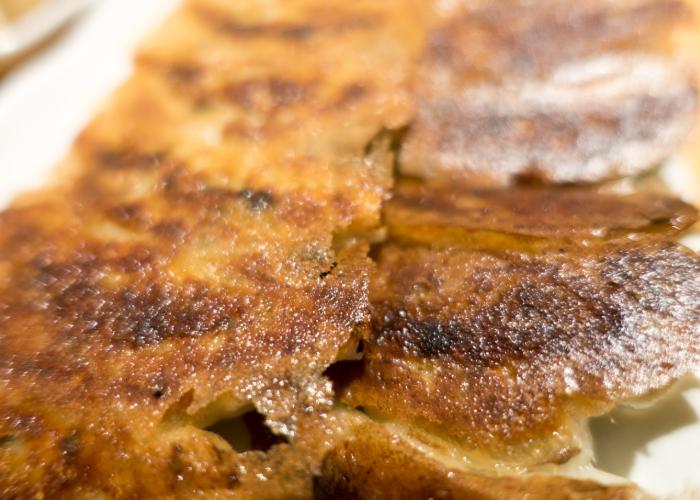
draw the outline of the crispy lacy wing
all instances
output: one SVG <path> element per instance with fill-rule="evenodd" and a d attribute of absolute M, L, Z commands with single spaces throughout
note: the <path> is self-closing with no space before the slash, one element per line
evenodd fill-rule
<path fill-rule="evenodd" d="M 324 459 L 321 472 L 314 485 L 315 497 L 321 499 L 354 499 L 358 500 L 383 499 L 426 498 L 483 500 L 519 500 L 525 498 L 543 498 L 559 500 L 581 499 L 600 500 L 627 500 L 648 498 L 645 494 L 631 485 L 619 484 L 606 484 L 595 481 L 543 474 L 498 477 L 469 472 L 438 453 L 426 454 L 411 444 L 411 437 L 401 432 L 378 423 L 349 417 L 359 421 L 353 429 L 352 437 L 336 446 Z"/>
<path fill-rule="evenodd" d="M 673 24 L 685 17 L 686 9 L 677 1 L 637 1 L 613 2 L 601 0 L 576 4 L 557 0 L 534 2 L 507 0 L 469 3 L 443 13 L 431 35 L 416 81 L 416 115 L 401 153 L 402 172 L 427 178 L 447 178 L 473 185 L 508 185 L 525 179 L 551 183 L 596 182 L 640 172 L 659 164 L 683 140 L 693 125 L 696 97 L 690 81 L 665 57 Z"/>
<path fill-rule="evenodd" d="M 331 386 L 321 373 L 330 364 L 351 351 L 368 326 L 368 262 L 366 246 L 333 244 L 378 227 L 381 204 L 391 183 L 392 156 L 380 134 L 409 109 L 401 93 L 416 29 L 404 2 L 351 2 L 328 7 L 319 1 L 257 3 L 192 0 L 187 2 L 139 52 L 134 73 L 81 135 L 63 166 L 63 175 L 54 187 L 26 196 L 0 215 L 0 497 L 98 496 L 151 497 L 216 493 L 258 497 L 303 497 L 310 494 L 310 476 L 323 450 L 323 414 L 332 402 Z M 255 408 L 280 441 L 268 451 L 237 452 L 222 437 L 205 429 Z"/>
<path fill-rule="evenodd" d="M 455 217 L 453 206 L 483 203 L 483 199 L 468 193 L 430 206 L 417 206 L 412 217 L 399 189 L 398 202 L 390 202 L 386 208 L 390 239 L 373 253 L 379 268 L 370 288 L 374 332 L 365 344 L 362 370 L 341 384 L 342 399 L 353 406 L 364 408 L 369 414 L 403 423 L 433 439 L 443 439 L 464 452 L 476 468 L 500 462 L 505 469 L 566 462 L 586 445 L 583 430 L 585 418 L 608 411 L 619 404 L 653 395 L 689 373 L 700 371 L 700 260 L 696 254 L 659 234 L 656 207 L 649 221 L 650 234 L 644 233 L 639 212 L 641 197 L 622 198 L 607 222 L 603 212 L 615 202 L 610 196 L 586 195 L 589 202 L 571 205 L 564 196 L 545 197 L 548 208 L 540 225 L 532 220 L 533 208 L 528 204 L 512 203 L 510 217 L 506 217 L 507 200 L 533 195 L 531 191 L 505 193 L 503 203 L 493 202 L 494 192 L 487 194 L 492 212 L 464 211 Z M 616 229 L 617 236 L 560 238 L 567 220 L 573 236 L 589 229 L 588 212 L 597 226 Z M 499 237 L 492 234 L 464 236 L 450 232 L 460 219 L 467 230 L 479 224 L 489 231 L 510 230 L 520 234 Z M 689 208 L 674 204 L 676 209 L 661 209 L 664 220 L 672 220 Z M 521 235 L 547 235 L 552 237 L 534 243 Z M 634 232 L 630 238 L 619 234 L 626 222 Z M 393 240 L 393 227 L 411 228 Z M 410 226 L 429 213 L 429 225 Z M 532 200 L 543 201 L 544 191 L 535 191 Z M 411 240 L 404 236 L 412 231 L 420 235 Z M 444 222 L 438 219 L 444 209 Z"/>

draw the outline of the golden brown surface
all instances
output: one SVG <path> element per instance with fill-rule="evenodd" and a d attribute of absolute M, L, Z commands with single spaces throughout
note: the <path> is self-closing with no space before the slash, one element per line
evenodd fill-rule
<path fill-rule="evenodd" d="M 567 461 L 584 447 L 580 433 L 584 418 L 606 412 L 618 404 L 652 394 L 689 373 L 700 373 L 700 260 L 696 254 L 662 237 L 655 214 L 649 221 L 653 233 L 645 234 L 635 213 L 640 197 L 622 199 L 606 221 L 604 208 L 614 205 L 613 198 L 588 193 L 586 203 L 572 205 L 568 196 L 549 196 L 540 225 L 531 219 L 532 207 L 511 202 L 517 195 L 510 191 L 501 202 L 489 198 L 489 206 L 501 215 L 500 222 L 478 210 L 454 216 L 454 206 L 474 200 L 473 194 L 437 197 L 434 205 L 416 204 L 412 214 L 399 187 L 397 201 L 386 206 L 391 238 L 372 253 L 379 267 L 370 289 L 374 335 L 364 345 L 364 360 L 360 376 L 342 388 L 343 400 L 376 416 L 406 422 L 450 441 L 478 462 L 497 462 L 515 467 Z M 584 234 L 589 226 L 586 214 L 602 229 L 615 228 L 617 235 L 606 238 Z M 480 224 L 488 232 L 469 237 L 456 229 L 472 229 Z M 549 238 L 537 244 L 522 235 L 545 235 Z M 571 225 L 565 240 L 558 237 L 566 220 Z M 402 228 L 398 242 L 391 239 L 395 227 Z M 689 207 L 676 203 L 677 214 L 689 211 Z M 662 216 L 665 221 L 676 217 L 668 208 Z M 497 234 L 505 228 L 516 234 Z"/>
<path fill-rule="evenodd" d="M 649 0 L 576 2 L 507 0 L 503 1 L 458 2 L 442 11 L 431 34 L 414 86 L 416 94 L 416 115 L 401 152 L 401 172 L 428 178 L 449 178 L 472 185 L 507 185 L 524 179 L 556 183 L 595 182 L 637 173 L 657 165 L 684 139 L 692 126 L 696 104 L 695 92 L 687 77 L 661 55 L 668 48 L 670 27 L 689 16 L 682 3 L 672 0 Z"/>
<path fill-rule="evenodd" d="M 619 195 L 598 193 L 589 189 L 578 188 L 556 189 L 537 187 L 524 187 L 504 189 L 455 189 L 445 186 L 400 180 L 384 209 L 384 221 L 391 236 L 395 239 L 428 243 L 434 246 L 441 240 L 448 242 L 457 238 L 464 242 L 467 238 L 473 245 L 486 244 L 497 235 L 515 237 L 530 241 L 541 240 L 543 244 L 551 244 L 555 240 L 578 241 L 588 239 L 595 241 L 616 236 L 623 236 L 636 231 L 663 236 L 688 228 L 697 220 L 697 209 L 673 197 L 647 194 Z"/>
<path fill-rule="evenodd" d="M 421 453 L 406 443 L 401 435 L 387 431 L 384 426 L 371 422 L 363 422 L 354 429 L 353 437 L 334 448 L 323 461 L 322 474 L 315 482 L 315 496 L 320 499 L 381 499 L 428 498 L 474 500 L 519 500 L 525 498 L 544 498 L 556 500 L 595 500 L 599 499 L 616 500 L 647 498 L 644 494 L 632 486 L 618 485 L 607 486 L 591 481 L 544 475 L 531 475 L 498 477 L 475 474 L 444 465 L 440 460 Z"/>
<path fill-rule="evenodd" d="M 327 9 L 318 1 L 280 2 L 275 11 L 223 2 L 193 0 L 186 3 L 139 53 L 135 72 L 80 137 L 64 164 L 59 186 L 24 197 L 0 216 L 0 497 L 69 496 L 80 498 L 99 493 L 114 497 L 226 493 L 258 496 L 263 482 L 266 497 L 308 496 L 311 470 L 323 451 L 321 417 L 331 400 L 330 384 L 320 375 L 327 366 L 353 348 L 367 327 L 368 262 L 365 244 L 334 245 L 334 240 L 374 229 L 379 223 L 379 207 L 390 184 L 391 155 L 380 132 L 406 107 L 397 88 L 406 76 L 413 32 L 402 2 L 356 2 Z M 291 443 L 238 455 L 221 437 L 202 429 L 254 407 L 268 419 L 268 426 Z M 366 51 L 361 47 L 384 47 L 383 51 Z"/>
<path fill-rule="evenodd" d="M 345 401 L 388 419 L 482 458 L 525 467 L 548 461 L 564 462 L 576 453 L 580 419 L 660 388 L 698 364 L 698 257 L 669 240 L 697 218 L 693 208 L 668 197 L 598 195 L 579 188 L 556 191 L 538 188 L 462 192 L 404 181 L 382 216 L 381 205 L 392 195 L 392 168 L 433 177 L 445 177 L 430 155 L 454 154 L 454 146 L 431 133 L 466 133 L 463 96 L 474 106 L 474 81 L 484 80 L 486 123 L 469 140 L 509 155 L 522 153 L 488 113 L 504 114 L 503 129 L 524 116 L 523 129 L 545 127 L 527 140 L 558 161 L 541 165 L 546 181 L 595 180 L 639 170 L 664 157 L 686 131 L 695 101 L 691 87 L 663 56 L 666 33 L 684 12 L 675 2 L 593 3 L 571 9 L 549 0 L 533 10 L 521 2 L 475 3 L 445 12 L 437 3 L 406 0 L 232 2 L 228 0 L 188 0 L 137 52 L 134 73 L 76 141 L 54 186 L 22 197 L 0 215 L 0 496 L 9 498 L 168 497 L 304 498 L 316 494 L 374 496 L 395 494 L 398 480 L 417 495 L 432 492 L 439 481 L 452 496 L 540 494 L 555 486 L 572 495 L 623 498 L 634 491 L 553 477 L 527 476 L 494 479 L 492 470 L 456 474 L 407 445 L 386 437 L 385 425 L 359 426 L 335 405 L 325 370 L 336 361 L 355 357 L 358 340 L 364 339 L 365 371 L 346 388 Z M 625 64 L 582 87 L 551 71 L 571 59 L 574 80 L 593 71 L 584 57 L 601 55 Z M 254 426 L 252 450 L 243 452 L 222 427 L 244 412 L 243 425 Z M 493 169 L 485 183 L 504 183 L 535 171 L 512 172 L 479 151 Z M 574 146 L 548 134 L 561 118 L 582 134 Z M 444 123 L 432 100 L 443 100 L 459 113 Z M 513 114 L 503 98 L 506 82 L 517 81 Z M 380 265 L 370 292 L 371 256 Z M 368 250 L 381 237 L 385 221 L 389 241 Z"/>

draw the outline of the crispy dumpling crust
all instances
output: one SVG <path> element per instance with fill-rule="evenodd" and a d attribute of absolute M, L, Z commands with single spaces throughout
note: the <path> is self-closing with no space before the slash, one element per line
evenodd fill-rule
<path fill-rule="evenodd" d="M 670 27 L 688 15 L 681 2 L 636 0 L 620 2 L 597 0 L 575 4 L 553 0 L 538 2 L 508 0 L 496 2 L 456 2 L 452 9 L 445 9 L 428 37 L 429 41 L 414 86 L 416 94 L 416 112 L 401 153 L 401 172 L 429 179 L 449 179 L 469 185 L 496 186 L 510 185 L 524 180 L 551 183 L 598 182 L 643 172 L 663 161 L 681 142 L 693 126 L 696 103 L 695 90 L 688 77 L 660 54 L 669 46 Z"/>
<path fill-rule="evenodd" d="M 697 216 L 692 208 L 670 198 L 601 196 L 577 188 L 561 192 L 538 188 L 460 192 L 403 184 L 389 205 L 395 173 L 410 173 L 440 181 L 502 186 L 534 176 L 545 183 L 596 181 L 644 170 L 667 155 L 687 130 L 695 103 L 692 86 L 665 57 L 666 36 L 684 12 L 677 2 L 595 2 L 574 8 L 549 0 L 536 6 L 519 0 L 464 5 L 406 0 L 232 2 L 228 0 L 186 0 L 136 54 L 134 72 L 76 140 L 54 185 L 24 196 L 0 214 L 0 496 L 11 498 L 168 497 L 307 498 L 315 494 L 380 494 L 407 472 L 406 492 L 427 493 L 451 473 L 385 436 L 382 424 L 375 444 L 339 410 L 326 369 L 337 361 L 356 358 L 358 342 L 365 341 L 360 373 L 344 373 L 343 401 L 426 434 L 436 433 L 469 451 L 526 468 L 533 463 L 567 460 L 577 452 L 574 428 L 579 419 L 668 384 L 697 363 L 698 259 L 669 240 Z M 551 477 L 495 477 L 464 472 L 444 488 L 452 494 L 542 492 L 552 484 L 577 494 L 624 496 L 633 490 Z M 251 413 L 266 446 L 242 452 L 214 426 Z M 513 18 L 491 30 L 492 20 L 505 14 Z M 364 461 L 347 464 L 358 445 Z M 344 490 L 345 473 L 359 489 Z"/>
<path fill-rule="evenodd" d="M 368 278 L 370 267 L 367 244 L 350 242 L 353 236 L 376 230 L 380 222 L 380 206 L 391 184 L 392 151 L 377 138 L 389 125 L 408 116 L 405 86 L 415 31 L 401 2 L 356 2 L 327 9 L 318 1 L 278 2 L 272 10 L 257 4 L 190 0 L 140 49 L 134 73 L 83 132 L 63 164 L 58 185 L 23 197 L 0 217 L 0 497 L 106 496 L 117 497 L 212 494 L 290 498 L 310 496 L 311 474 L 320 463 L 326 431 L 323 416 L 333 402 L 330 383 L 321 375 L 327 366 L 351 352 L 368 327 Z M 266 451 L 237 452 L 208 426 L 252 409 L 260 413 L 269 427 L 283 442 Z M 389 71 L 367 72 L 366 61 Z M 383 52 L 368 52 L 361 47 L 386 47 Z"/>
<path fill-rule="evenodd" d="M 341 396 L 344 401 L 380 417 L 402 422 L 446 438 L 478 459 L 517 466 L 564 462 L 581 451 L 581 427 L 585 418 L 608 411 L 616 405 L 657 392 L 687 374 L 700 371 L 700 258 L 693 252 L 669 240 L 668 232 L 658 227 L 684 213 L 691 218 L 692 210 L 680 203 L 674 212 L 648 218 L 646 229 L 640 224 L 638 198 L 617 198 L 618 206 L 607 213 L 595 208 L 616 205 L 610 195 L 586 194 L 587 203 L 570 203 L 566 196 L 543 197 L 543 191 L 536 191 L 533 199 L 547 200 L 546 220 L 539 225 L 531 218 L 534 208 L 509 201 L 519 196 L 505 191 L 504 200 L 495 201 L 498 195 L 490 191 L 487 205 L 494 211 L 480 210 L 482 199 L 471 193 L 425 199 L 425 203 L 405 205 L 401 186 L 396 200 L 385 207 L 390 239 L 372 251 L 378 268 L 371 285 L 372 335 L 364 344 L 361 374 L 343 385 Z M 589 235 L 589 212 L 596 227 L 603 229 L 597 238 Z M 560 238 L 565 220 L 571 224 L 566 239 Z M 459 232 L 454 228 L 474 230 L 481 225 L 485 233 Z M 392 227 L 404 228 L 393 241 Z M 544 233 L 551 237 L 540 240 L 530 238 Z M 470 207 L 456 213 L 455 206 Z"/>

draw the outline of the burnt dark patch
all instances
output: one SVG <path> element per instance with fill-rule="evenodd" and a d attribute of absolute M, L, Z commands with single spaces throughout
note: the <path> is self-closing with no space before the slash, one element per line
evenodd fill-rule
<path fill-rule="evenodd" d="M 227 330 L 233 327 L 243 311 L 237 298 L 196 283 L 192 283 L 176 286 L 166 283 L 158 283 L 158 278 L 139 280 L 127 287 L 118 290 L 106 289 L 98 284 L 100 277 L 99 266 L 92 269 L 75 266 L 55 266 L 49 273 L 52 278 L 46 277 L 46 287 L 53 291 L 49 309 L 74 339 L 84 335 L 102 335 L 111 343 L 125 343 L 134 348 L 141 348 L 159 343 L 167 339 L 194 337 Z M 137 265 L 135 271 L 142 270 L 143 266 Z"/>
<path fill-rule="evenodd" d="M 310 92 L 309 86 L 290 80 L 278 78 L 271 78 L 268 83 L 270 95 L 277 106 L 286 106 L 298 103 L 304 100 L 305 98 Z"/>
<path fill-rule="evenodd" d="M 117 299 L 117 303 L 122 307 L 115 311 L 111 310 L 97 317 L 98 323 L 110 329 L 115 340 L 125 340 L 135 347 L 142 347 L 158 343 L 172 337 L 195 337 L 209 333 L 230 329 L 234 317 L 238 316 L 237 307 L 227 299 L 210 293 L 206 288 L 188 287 L 183 292 L 149 285 L 144 291 L 125 290 Z"/>
<path fill-rule="evenodd" d="M 180 171 L 174 171 L 165 176 L 162 184 L 165 195 L 174 203 L 179 204 L 186 203 L 207 211 L 220 210 L 232 203 L 244 202 L 247 208 L 255 212 L 260 212 L 271 207 L 275 201 L 274 193 L 270 190 L 262 189 L 257 190 L 245 188 L 239 190 L 209 185 L 206 179 L 200 176 L 189 175 Z"/>
<path fill-rule="evenodd" d="M 168 466 L 173 475 L 177 476 L 181 476 L 185 469 L 185 463 L 183 459 L 184 449 L 178 442 L 172 445 L 170 456 L 168 462 Z"/>
<path fill-rule="evenodd" d="M 396 305 L 390 308 L 380 303 L 374 305 L 374 326 L 375 338 L 389 341 L 409 354 L 427 358 L 449 358 L 477 369 L 507 366 L 512 363 L 539 363 L 567 356 L 571 350 L 582 349 L 597 352 L 612 344 L 625 345 L 624 311 L 614 304 L 580 286 L 558 282 L 544 275 L 523 280 L 518 284 L 503 291 L 495 303 L 472 310 L 463 318 L 453 316 L 442 318 L 438 314 L 407 312 Z"/>
<path fill-rule="evenodd" d="M 169 221 L 163 221 L 152 227 L 153 233 L 165 239 L 174 244 L 177 244 L 182 242 L 187 234 L 188 230 L 184 223 L 176 220 Z"/>
<path fill-rule="evenodd" d="M 591 54 L 623 47 L 629 44 L 636 45 L 647 43 L 644 37 L 651 37 L 655 30 L 681 19 L 688 9 L 679 1 L 646 2 L 631 8 L 612 8 L 604 3 L 592 9 L 581 8 L 553 2 L 534 8 L 526 2 L 515 0 L 487 4 L 466 11 L 431 34 L 428 54 L 432 59 L 470 72 L 473 76 L 492 79 L 511 73 L 526 75 L 542 74 L 564 61 Z M 484 47 L 488 47 L 490 57 L 482 56 Z M 466 34 L 474 34 L 469 43 L 465 43 Z"/>
<path fill-rule="evenodd" d="M 443 326 L 431 318 L 424 322 L 415 324 L 413 326 L 414 341 L 417 345 L 420 355 L 424 357 L 441 357 L 449 354 L 453 347 L 455 342 L 453 335 L 454 332 L 448 327 Z"/>
<path fill-rule="evenodd" d="M 399 128 L 393 129 L 387 128 L 383 128 L 376 133 L 368 142 L 365 146 L 363 152 L 365 156 L 370 156 L 374 153 L 383 149 L 387 149 L 395 154 L 396 160 L 394 161 L 398 162 L 398 157 L 400 152 L 409 126 Z M 397 173 L 396 176 L 401 175 Z"/>

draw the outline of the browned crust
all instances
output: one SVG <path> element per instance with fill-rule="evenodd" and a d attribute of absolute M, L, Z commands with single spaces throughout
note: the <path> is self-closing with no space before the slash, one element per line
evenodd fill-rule
<path fill-rule="evenodd" d="M 581 450 L 580 431 L 583 419 L 609 410 L 619 403 L 654 393 L 687 374 L 700 371 L 700 260 L 696 254 L 668 240 L 653 218 L 638 217 L 640 197 L 622 198 L 575 191 L 572 198 L 557 194 L 548 197 L 545 190 L 512 192 L 478 194 L 457 192 L 449 196 L 426 197 L 426 204 L 404 204 L 401 187 L 398 198 L 385 207 L 391 238 L 372 253 L 379 267 L 371 288 L 373 335 L 365 344 L 362 374 L 341 388 L 343 400 L 384 418 L 402 421 L 447 439 L 479 460 L 526 466 L 566 460 Z M 544 201 L 549 209 L 539 224 L 533 218 L 537 209 L 517 200 Z M 674 204 L 678 212 L 664 210 L 663 221 L 671 220 L 688 209 L 682 204 Z M 589 221 L 604 229 L 617 229 L 591 239 Z M 552 236 L 540 243 L 527 235 Z M 565 220 L 572 224 L 565 232 Z"/>
<path fill-rule="evenodd" d="M 398 183 L 384 209 L 385 222 L 392 237 L 410 239 L 436 245 L 437 235 L 429 233 L 431 228 L 444 233 L 452 230 L 455 235 L 473 233 L 473 241 L 479 242 L 478 233 L 501 233 L 525 239 L 541 239 L 545 243 L 554 245 L 559 241 L 598 241 L 635 232 L 667 237 L 692 226 L 698 219 L 698 210 L 674 197 L 648 194 L 620 195 L 599 193 L 593 190 L 580 188 L 554 189 L 543 187 L 525 187 L 505 189 L 453 189 L 448 186 L 403 180 Z"/>
<path fill-rule="evenodd" d="M 446 178 L 472 185 L 509 185 L 523 180 L 556 183 L 598 182 L 641 172 L 658 164 L 685 139 L 692 126 L 696 104 L 695 91 L 688 78 L 662 57 L 650 56 L 668 46 L 670 27 L 687 16 L 685 7 L 677 1 L 586 2 L 575 5 L 561 1 L 529 2 L 510 0 L 503 2 L 479 2 L 460 6 L 447 13 L 432 33 L 416 83 L 416 116 L 401 154 L 401 172 L 428 178 Z"/>
<path fill-rule="evenodd" d="M 410 86 L 413 73 L 442 63 L 432 46 L 425 52 L 428 27 L 441 15 L 430 2 L 403 0 L 340 2 L 330 6 L 316 0 L 279 1 L 269 10 L 253 2 L 188 0 L 138 52 L 135 72 L 78 138 L 66 161 L 60 185 L 23 197 L 0 216 L 0 497 L 93 497 L 219 496 L 283 498 L 308 497 L 322 456 L 334 445 L 331 386 L 322 371 L 352 351 L 369 326 L 369 262 L 366 245 L 353 240 L 378 229 L 381 203 L 389 197 L 396 141 L 418 107 L 417 119 L 404 152 L 404 167 L 425 163 L 409 149 L 441 88 Z M 685 226 L 695 213 L 677 201 L 640 198 L 597 200 L 595 219 L 578 218 L 573 236 L 565 237 L 564 220 L 590 200 L 587 193 L 576 194 L 577 207 L 558 210 L 559 222 L 529 226 L 535 215 L 515 223 L 501 211 L 512 202 L 562 204 L 559 195 L 515 191 L 497 210 L 491 195 L 472 194 L 472 199 L 496 208 L 472 224 L 509 237 L 477 250 L 460 239 L 456 248 L 437 251 L 400 246 L 397 228 L 417 229 L 403 222 L 389 224 L 394 243 L 380 250 L 380 278 L 396 257 L 399 278 L 374 287 L 376 337 L 388 346 L 367 344 L 367 363 L 382 362 L 383 352 L 407 359 L 441 363 L 467 380 L 500 363 L 535 359 L 532 388 L 547 401 L 559 402 L 562 384 L 545 385 L 537 368 L 562 355 L 558 335 L 535 328 L 534 343 L 514 346 L 481 332 L 494 353 L 444 335 L 416 310 L 405 326 L 386 315 L 423 285 L 420 272 L 456 274 L 439 259 L 453 259 L 466 270 L 481 258 L 498 263 L 482 280 L 499 279 L 499 263 L 514 270 L 505 277 L 520 283 L 510 296 L 483 298 L 496 301 L 495 313 L 536 316 L 547 300 L 563 297 L 560 310 L 569 320 L 589 321 L 610 344 L 636 347 L 652 322 L 679 335 L 675 346 L 684 349 L 695 299 L 696 258 L 665 241 L 665 235 Z M 619 131 L 617 120 L 637 122 L 644 108 L 653 111 L 629 132 L 642 138 L 645 162 L 663 154 L 683 131 L 685 113 L 694 102 L 690 87 L 662 61 L 653 60 L 664 90 L 647 102 L 640 98 L 647 85 L 631 94 L 632 112 L 598 118 L 572 111 L 574 126 L 602 125 L 604 142 Z M 675 2 L 658 10 L 646 2 L 635 11 L 585 10 L 579 41 L 603 28 L 606 49 L 639 45 L 632 24 L 646 37 L 677 18 Z M 205 426 L 251 407 L 257 408 L 274 434 L 288 438 L 266 451 L 237 452 Z M 676 359 L 660 356 L 634 379 L 618 377 L 619 391 L 606 392 L 597 378 L 583 380 L 586 402 L 597 412 L 616 398 L 649 389 L 645 375 L 656 374 L 659 387 L 693 362 L 696 351 L 679 349 Z M 659 233 L 639 243 L 602 245 L 562 255 L 548 244 L 525 249 L 529 237 L 572 241 L 589 230 L 593 220 L 616 236 L 629 230 Z M 423 383 L 410 368 L 390 391 L 382 404 L 395 405 L 399 394 L 415 396 L 413 409 L 424 412 Z M 506 421 L 489 455 L 516 448 L 526 431 Z M 550 415 L 538 408 L 529 414 L 534 431 L 550 430 L 565 421 L 555 405 Z M 484 390 L 480 410 L 485 422 L 498 421 L 498 402 Z M 578 329 L 573 332 L 581 363 L 599 353 Z M 451 433 L 442 398 L 425 413 Z M 402 344 L 382 327 L 416 329 L 419 335 Z M 618 370 L 648 360 L 629 355 L 604 366 Z M 522 491 L 523 481 L 506 479 L 499 487 L 505 492 Z M 399 407 L 381 408 L 368 384 L 369 404 L 391 415 Z M 571 28 L 548 23 L 553 41 Z M 631 336 L 608 329 L 631 320 Z M 571 181 L 570 171 L 563 168 L 548 180 Z M 451 322 L 457 315 L 447 307 L 434 317 Z M 334 468 L 335 452 L 323 477 L 338 478 Z M 535 289 L 540 272 L 548 279 L 546 291 Z M 642 304 L 651 308 L 643 317 L 629 311 Z M 433 477 L 415 486 L 417 492 L 436 484 Z M 632 55 L 631 69 L 650 61 Z M 479 358 L 464 374 L 462 359 Z M 604 219 L 607 211 L 623 219 L 614 224 Z M 463 126 L 463 113 L 447 124 Z M 586 483 L 582 491 L 608 491 Z M 537 64 L 523 73 L 528 77 L 541 70 Z M 472 491 L 460 481 L 454 492 Z M 552 125 L 544 119 L 545 140 Z M 464 217 L 454 205 L 453 220 Z M 681 279 L 692 288 L 679 292 Z M 555 62 L 570 55 L 548 55 Z M 426 298 L 441 302 L 441 292 Z M 523 333 L 519 322 L 510 333 Z M 427 64 L 416 66 L 422 52 Z"/>
<path fill-rule="evenodd" d="M 244 496 L 301 497 L 310 495 L 310 478 L 325 448 L 317 444 L 328 428 L 323 416 L 331 403 L 331 387 L 321 372 L 351 351 L 368 326 L 368 249 L 364 243 L 347 243 L 350 235 L 376 229 L 391 178 L 392 151 L 378 138 L 391 121 L 406 116 L 405 81 L 415 29 L 399 2 L 360 2 L 330 10 L 311 0 L 280 4 L 278 20 L 261 20 L 259 7 L 204 0 L 187 1 L 140 51 L 134 73 L 80 136 L 65 162 L 66 175 L 58 186 L 25 197 L 0 216 L 0 497 L 110 496 L 115 497 L 189 496 L 195 493 Z M 237 453 L 221 438 L 203 428 L 254 406 L 274 432 L 290 441 L 263 452 Z M 393 46 L 393 51 L 367 54 L 361 47 Z M 368 72 L 364 64 L 369 58 L 388 71 Z M 300 16 L 309 27 L 290 29 L 301 21 L 285 18 Z M 297 47 L 313 40 L 313 49 Z"/>

